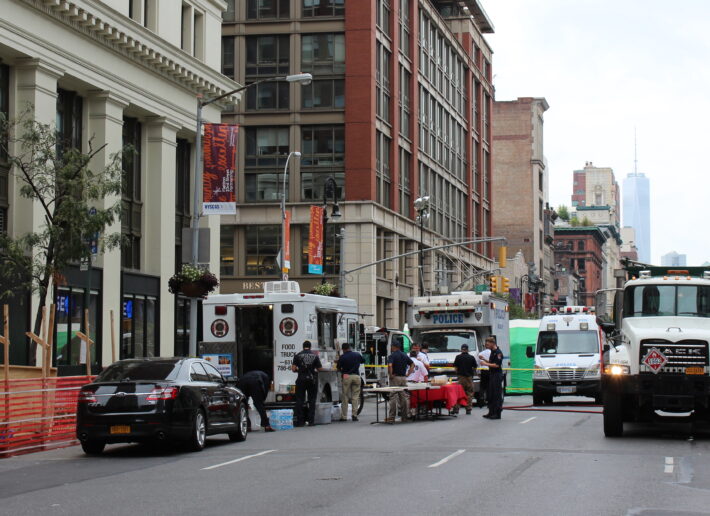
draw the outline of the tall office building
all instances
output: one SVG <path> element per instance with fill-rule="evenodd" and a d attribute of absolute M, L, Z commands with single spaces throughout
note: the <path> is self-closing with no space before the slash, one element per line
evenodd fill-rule
<path fill-rule="evenodd" d="M 650 225 L 650 190 L 649 179 L 642 173 L 634 172 L 627 175 L 623 182 L 623 225 L 633 227 L 635 231 L 635 242 L 638 252 L 639 261 L 650 264 L 651 256 Z"/>
<path fill-rule="evenodd" d="M 680 254 L 674 251 L 673 251 L 661 256 L 661 266 L 687 266 L 687 258 L 685 254 Z"/>
<path fill-rule="evenodd" d="M 261 291 L 263 282 L 278 279 L 281 213 L 279 206 L 287 156 L 297 150 L 303 155 L 290 159 L 286 181 L 286 208 L 292 212 L 290 279 L 298 281 L 305 292 L 322 280 L 308 272 L 309 207 L 339 201 L 342 218 L 326 223 L 324 275 L 337 284 L 339 272 L 418 249 L 421 241 L 427 247 L 491 236 L 492 189 L 491 180 L 492 52 L 483 35 L 494 30 L 479 0 L 230 0 L 222 20 L 223 72 L 244 85 L 301 72 L 313 73 L 313 81 L 308 87 L 275 80 L 248 89 L 235 111 L 223 113 L 223 122 L 240 124 L 238 192 L 238 216 L 222 216 L 221 259 L 221 292 Z M 344 294 L 357 299 L 362 312 L 374 314 L 366 323 L 399 328 L 404 323 L 407 299 L 419 293 L 418 256 L 414 255 L 363 269 L 345 278 Z M 435 291 L 445 277 L 455 284 L 473 271 L 491 268 L 492 244 L 424 253 L 424 291 Z M 430 195 L 430 220 L 419 226 L 413 200 Z M 325 182 L 333 177 L 337 190 L 326 195 Z"/>

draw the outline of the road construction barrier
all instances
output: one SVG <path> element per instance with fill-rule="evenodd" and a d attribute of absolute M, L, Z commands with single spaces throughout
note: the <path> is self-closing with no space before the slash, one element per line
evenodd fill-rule
<path fill-rule="evenodd" d="M 77 400 L 80 387 L 92 381 L 93 377 L 85 376 L 54 377 L 35 379 L 8 379 L 0 381 L 0 457 L 74 445 L 78 442 L 75 437 Z"/>

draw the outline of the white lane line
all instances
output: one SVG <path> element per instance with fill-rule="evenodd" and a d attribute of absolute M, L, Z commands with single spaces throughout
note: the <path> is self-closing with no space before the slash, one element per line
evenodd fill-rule
<path fill-rule="evenodd" d="M 278 450 L 272 449 L 273 450 L 268 450 L 251 455 L 246 456 L 226 462 L 214 465 L 207 467 L 201 469 L 203 470 L 209 470 L 217 468 L 242 461 L 267 454 L 277 451 Z"/>
<path fill-rule="evenodd" d="M 520 424 L 525 424 L 537 418 L 534 416 L 532 417 L 531 417 L 527 419 L 526 420 L 521 422 Z"/>
<path fill-rule="evenodd" d="M 441 460 L 435 463 L 428 466 L 430 468 L 434 468 L 444 464 L 445 463 L 459 455 L 465 452 L 465 449 L 460 449 Z"/>
<path fill-rule="evenodd" d="M 674 469 L 674 458 L 672 457 L 665 457 L 664 473 L 673 473 Z"/>

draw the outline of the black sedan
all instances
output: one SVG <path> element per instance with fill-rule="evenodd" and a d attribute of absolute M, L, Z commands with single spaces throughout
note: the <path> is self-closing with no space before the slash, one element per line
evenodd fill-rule
<path fill-rule="evenodd" d="M 182 442 L 195 452 L 204 449 L 206 435 L 227 433 L 231 441 L 244 441 L 247 436 L 247 409 L 246 398 L 240 390 L 228 384 L 218 370 L 205 360 L 193 358 L 151 358 L 121 360 L 109 366 L 90 384 L 83 386 L 79 394 L 77 412 L 77 436 L 86 454 L 100 454 L 107 443 L 130 442 Z"/>

